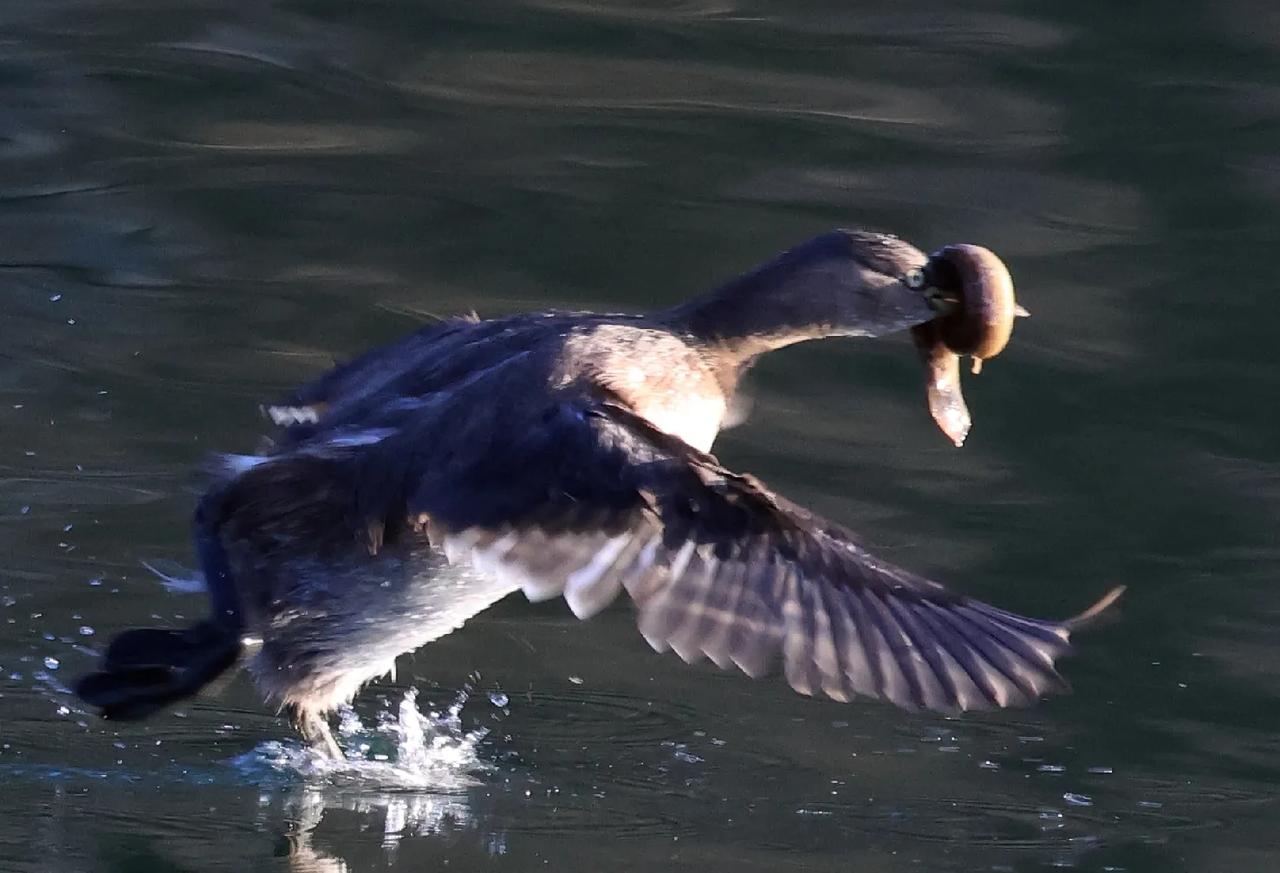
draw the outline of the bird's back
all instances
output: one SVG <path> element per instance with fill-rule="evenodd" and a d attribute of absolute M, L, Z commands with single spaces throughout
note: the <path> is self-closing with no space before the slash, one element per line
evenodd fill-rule
<path fill-rule="evenodd" d="M 737 376 L 736 369 L 720 367 L 703 349 L 658 320 L 643 316 L 549 313 L 490 320 L 454 319 L 433 325 L 336 367 L 267 408 L 283 431 L 277 451 L 288 451 L 363 430 L 402 427 L 409 419 L 420 419 L 471 403 L 468 421 L 486 406 L 537 403 L 558 392 L 582 392 L 610 397 L 667 432 L 704 451 L 709 450 L 722 421 Z"/>

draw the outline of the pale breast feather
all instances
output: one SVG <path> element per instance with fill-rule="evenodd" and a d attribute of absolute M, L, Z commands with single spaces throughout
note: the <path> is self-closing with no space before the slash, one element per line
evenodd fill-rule
<path fill-rule="evenodd" d="M 581 380 L 609 391 L 632 411 L 663 432 L 680 439 L 700 451 L 709 451 L 725 419 L 728 403 L 723 390 L 701 354 L 668 332 L 629 324 L 599 324 L 573 333 L 566 339 L 555 379 L 563 386 Z"/>

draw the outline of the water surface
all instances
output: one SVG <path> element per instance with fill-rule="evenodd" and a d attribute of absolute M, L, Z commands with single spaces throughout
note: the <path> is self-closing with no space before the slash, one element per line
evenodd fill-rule
<path fill-rule="evenodd" d="M 1274 869 L 1280 779 L 1277 543 L 1280 491 L 1272 254 L 1280 243 L 1279 16 L 1265 3 L 1057 4 L 655 2 L 333 3 L 62 2 L 0 5 L 0 359 L 0 868 L 81 871 L 530 869 L 1247 871 Z M 561 606 L 509 601 L 401 664 L 397 679 L 372 686 L 347 721 L 349 744 L 388 758 L 380 775 L 318 772 L 299 762 L 287 727 L 240 677 L 215 695 L 137 725 L 107 725 L 81 710 L 64 689 L 114 631 L 133 624 L 181 623 L 206 609 L 201 597 L 167 592 L 141 562 L 191 561 L 186 535 L 199 461 L 209 450 L 249 450 L 264 428 L 256 404 L 333 362 L 444 313 L 554 307 L 639 309 L 672 303 L 830 226 L 888 228 L 924 246 L 980 241 L 1004 255 L 1034 316 L 968 392 L 977 424 L 966 448 L 955 451 L 927 421 L 916 361 L 905 339 L 816 343 L 772 356 L 755 371 L 753 418 L 717 444 L 721 458 L 860 531 L 880 553 L 977 595 L 1035 615 L 1067 616 L 1117 582 L 1130 585 L 1121 621 L 1092 635 L 1065 669 L 1077 691 L 1028 711 L 948 718 L 796 698 L 780 681 L 755 683 L 651 653 L 622 606 L 582 626 Z M 391 771 L 427 733 L 418 781 Z"/>

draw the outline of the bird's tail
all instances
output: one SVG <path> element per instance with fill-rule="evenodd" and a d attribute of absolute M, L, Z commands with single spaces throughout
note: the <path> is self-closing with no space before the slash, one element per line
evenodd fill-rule
<path fill-rule="evenodd" d="M 244 625 L 238 592 L 218 531 L 222 517 L 221 492 L 214 488 L 201 499 L 194 517 L 194 538 L 214 616 L 184 629 L 137 628 L 121 632 L 108 646 L 99 669 L 78 679 L 75 693 L 88 704 L 98 707 L 105 718 L 124 720 L 140 719 L 171 703 L 193 696 L 240 660 Z"/>
<path fill-rule="evenodd" d="M 100 709 L 104 718 L 122 720 L 140 719 L 169 704 L 193 696 L 238 661 L 242 646 L 240 636 L 207 619 L 185 629 L 138 628 L 125 631 L 112 640 L 103 658 L 100 669 L 81 677 L 76 683 L 75 692 L 85 702 Z"/>

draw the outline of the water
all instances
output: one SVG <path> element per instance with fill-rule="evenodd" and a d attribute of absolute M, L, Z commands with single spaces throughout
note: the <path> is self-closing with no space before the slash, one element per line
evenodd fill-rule
<path fill-rule="evenodd" d="M 1265 3 L 1070 4 L 622 3 L 273 3 L 63 3 L 0 5 L 0 313 L 0 774 L 0 868 L 16 870 L 752 869 L 1249 871 L 1275 868 L 1280 660 L 1275 648 L 1280 477 L 1271 254 L 1280 242 L 1277 11 Z M 721 458 L 857 529 L 884 555 L 994 601 L 1035 614 L 1068 615 L 1117 582 L 1130 585 L 1121 621 L 1092 634 L 1066 670 L 1077 692 L 1029 711 L 949 719 L 800 699 L 778 682 L 754 682 L 651 654 L 622 608 L 580 626 L 562 606 L 507 602 L 411 658 L 359 700 L 345 742 L 373 756 L 341 773 L 317 772 L 244 680 L 140 725 L 106 725 L 80 710 L 65 688 L 115 629 L 199 615 L 200 596 L 169 589 L 147 569 L 191 562 L 186 533 L 198 461 L 208 450 L 250 450 L 262 427 L 256 404 L 341 357 L 407 330 L 431 314 L 544 307 L 641 308 L 673 302 L 833 225 L 889 228 L 928 248 L 955 240 L 986 243 L 1004 255 L 1034 316 L 968 391 L 976 427 L 960 452 L 933 430 L 907 342 L 824 342 L 779 353 L 757 368 L 751 421 L 721 438 Z"/>

